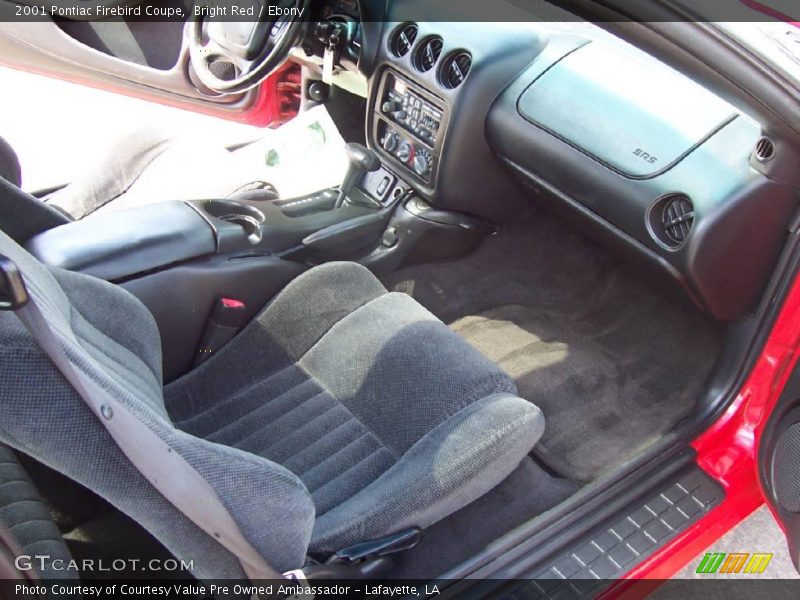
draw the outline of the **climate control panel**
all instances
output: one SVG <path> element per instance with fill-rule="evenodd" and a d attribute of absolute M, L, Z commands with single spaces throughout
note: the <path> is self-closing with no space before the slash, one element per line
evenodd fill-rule
<path fill-rule="evenodd" d="M 384 151 L 392 156 L 405 167 L 424 180 L 429 182 L 434 159 L 432 151 L 423 144 L 390 125 L 382 123 L 379 132 L 379 142 Z"/>
<path fill-rule="evenodd" d="M 371 103 L 370 131 L 371 141 L 391 163 L 398 165 L 424 185 L 423 190 L 430 194 L 434 191 L 439 158 L 443 148 L 449 111 L 445 101 L 405 75 L 388 68 L 382 75 Z"/>

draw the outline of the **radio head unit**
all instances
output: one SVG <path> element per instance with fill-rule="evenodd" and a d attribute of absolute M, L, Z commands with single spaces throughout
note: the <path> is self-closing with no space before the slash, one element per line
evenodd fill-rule
<path fill-rule="evenodd" d="M 386 85 L 380 108 L 382 114 L 390 120 L 404 129 L 414 134 L 421 140 L 428 143 L 432 147 L 436 145 L 443 116 L 442 110 L 421 96 L 419 91 L 416 91 L 412 85 L 388 72 Z"/>
<path fill-rule="evenodd" d="M 391 70 L 387 70 L 382 77 L 374 107 L 373 138 L 386 155 L 398 163 L 405 169 L 432 188 L 446 124 L 447 113 L 444 102 L 414 82 Z"/>

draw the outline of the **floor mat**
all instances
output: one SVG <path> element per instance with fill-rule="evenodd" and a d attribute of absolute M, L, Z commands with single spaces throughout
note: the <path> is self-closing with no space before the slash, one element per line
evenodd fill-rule
<path fill-rule="evenodd" d="M 545 434 L 534 451 L 547 466 L 574 480 L 587 481 L 609 470 L 659 438 L 690 413 L 710 371 L 721 342 L 721 330 L 680 297 L 655 288 L 609 252 L 539 211 L 487 239 L 473 255 L 459 261 L 415 266 L 396 272 L 385 281 L 390 288 L 410 294 L 514 377 L 521 396 L 539 405 L 546 418 Z"/>

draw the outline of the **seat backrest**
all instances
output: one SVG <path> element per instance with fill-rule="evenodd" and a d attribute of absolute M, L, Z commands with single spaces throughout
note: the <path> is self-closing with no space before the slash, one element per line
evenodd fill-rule
<path fill-rule="evenodd" d="M 2 228 L 6 233 L 19 242 L 25 242 L 34 235 L 51 228 L 70 222 L 70 218 L 65 214 L 48 205 L 39 199 L 21 190 L 21 169 L 17 154 L 6 140 L 0 137 L 0 213 L 4 221 Z"/>
<path fill-rule="evenodd" d="M 42 232 L 71 222 L 67 216 L 41 200 L 25 192 L 0 176 L 0 216 L 2 220 L 0 227 L 15 240 L 21 243 L 25 243 L 32 237 Z"/>
<path fill-rule="evenodd" d="M 117 286 L 85 275 L 45 267 L 6 235 L 0 231 L 0 252 L 19 265 L 28 289 L 73 365 L 111 393 L 193 467 L 209 482 L 251 545 L 277 570 L 290 570 L 302 566 L 314 522 L 314 507 L 307 489 L 294 474 L 273 462 L 239 450 L 197 438 L 176 428 L 165 407 L 162 392 L 160 339 L 153 317 L 137 299 Z M 201 579 L 244 576 L 236 558 L 165 500 L 130 463 L 101 424 L 42 351 L 13 312 L 0 312 L 0 440 L 88 487 L 141 524 L 179 559 L 192 562 L 192 572 Z"/>
<path fill-rule="evenodd" d="M 21 169 L 19 160 L 17 155 L 12 147 L 4 138 L 0 137 L 0 178 L 4 179 L 17 187 L 21 187 Z"/>

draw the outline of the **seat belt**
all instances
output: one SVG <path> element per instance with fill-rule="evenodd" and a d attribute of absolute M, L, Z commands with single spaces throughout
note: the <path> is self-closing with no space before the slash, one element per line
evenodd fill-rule
<path fill-rule="evenodd" d="M 15 312 L 39 345 L 103 425 L 134 467 L 150 482 L 153 487 L 191 521 L 236 556 L 249 580 L 269 579 L 278 580 L 285 579 L 269 565 L 247 540 L 213 488 L 200 473 L 110 394 L 73 365 L 58 342 L 57 335 L 46 320 L 33 297 L 29 295 L 17 264 L 0 254 L 0 310 Z"/>

